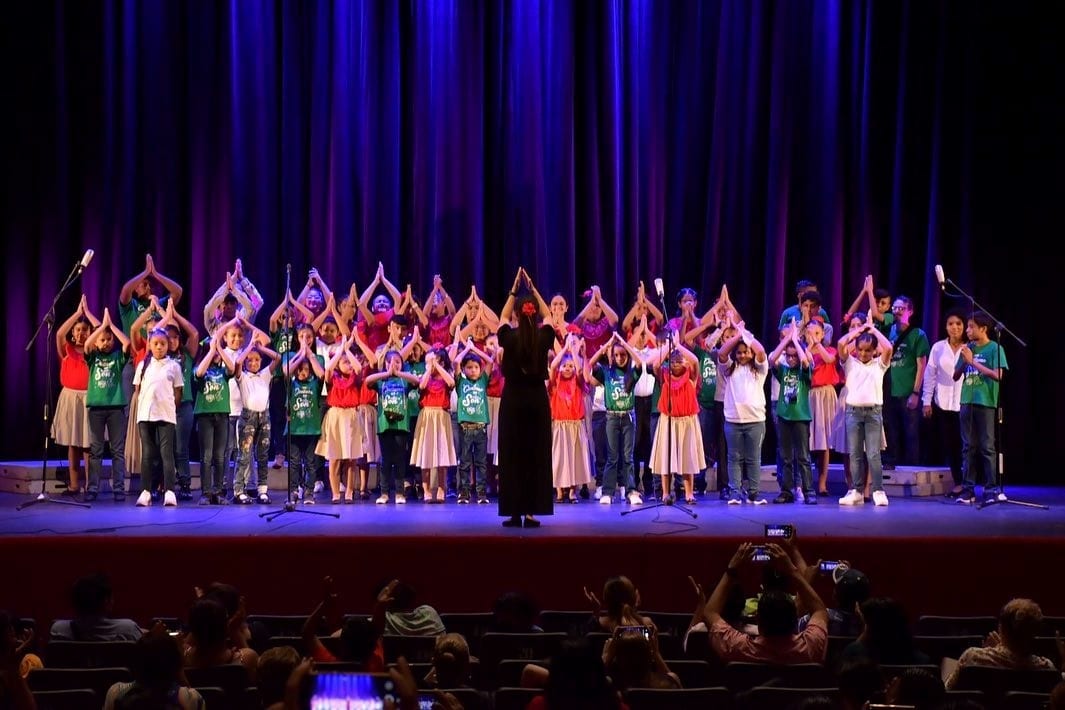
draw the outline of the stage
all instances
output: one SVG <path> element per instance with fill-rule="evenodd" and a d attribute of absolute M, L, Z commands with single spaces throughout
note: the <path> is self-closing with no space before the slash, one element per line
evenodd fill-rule
<path fill-rule="evenodd" d="M 443 611 L 486 611 L 499 593 L 516 589 L 528 592 L 543 609 L 585 609 L 582 585 L 599 591 L 608 575 L 627 574 L 640 587 L 644 609 L 689 612 L 696 602 L 686 576 L 713 586 L 739 541 L 763 539 L 765 523 L 793 523 L 806 559 L 846 559 L 870 576 L 875 594 L 900 598 L 914 614 L 993 614 L 1009 596 L 1032 596 L 1051 614 L 1065 614 L 1055 571 L 1065 560 L 1065 488 L 1020 487 L 1007 489 L 1012 498 L 1050 505 L 1047 511 L 1006 504 L 980 509 L 934 497 L 892 499 L 889 507 L 839 507 L 833 496 L 816 505 L 729 506 L 713 497 L 700 498 L 694 519 L 669 506 L 622 515 L 628 504 L 601 505 L 592 500 L 558 506 L 539 529 L 503 529 L 495 504 L 485 505 L 374 504 L 374 500 L 347 505 L 299 506 L 299 510 L 339 514 L 339 519 L 293 512 L 268 523 L 258 515 L 281 505 L 207 507 L 185 502 L 176 508 L 135 508 L 132 497 L 119 504 L 104 495 L 86 509 L 49 502 L 14 510 L 33 496 L 0 493 L 0 541 L 9 581 L 1 606 L 40 622 L 67 614 L 67 589 L 77 576 L 102 569 L 112 577 L 116 591 L 116 613 L 145 623 L 153 616 L 185 616 L 195 585 L 221 579 L 240 586 L 253 613 L 306 614 L 318 603 L 323 575 L 333 575 L 343 593 L 343 609 L 354 612 L 370 609 L 375 584 L 398 575 L 414 583 L 424 601 Z M 757 570 L 752 570 L 748 585 L 755 590 Z M 832 592 L 822 579 L 819 588 L 826 595 Z"/>

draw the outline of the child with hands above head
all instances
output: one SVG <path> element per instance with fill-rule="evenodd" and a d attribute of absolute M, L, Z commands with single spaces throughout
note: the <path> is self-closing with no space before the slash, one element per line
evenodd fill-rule
<path fill-rule="evenodd" d="M 744 478 L 747 484 L 747 502 L 757 505 L 765 504 L 765 499 L 759 496 L 761 446 L 765 435 L 766 417 L 766 405 L 764 383 L 768 373 L 768 360 L 764 348 L 742 322 L 735 323 L 735 334 L 722 345 L 718 353 L 719 381 L 725 388 L 723 410 L 730 482 L 730 506 L 744 502 L 741 492 Z M 726 329 L 732 326 L 732 322 L 726 322 Z"/>
<path fill-rule="evenodd" d="M 413 440 L 410 462 L 422 470 L 422 484 L 425 503 L 444 503 L 445 468 L 456 465 L 457 460 L 449 410 L 451 391 L 456 384 L 449 370 L 450 364 L 446 352 L 442 349 L 428 351 L 425 357 L 425 371 L 419 382 L 419 389 L 422 394 L 419 413 Z"/>
<path fill-rule="evenodd" d="M 304 505 L 314 505 L 313 491 L 321 461 L 315 450 L 322 431 L 322 418 L 320 397 L 325 371 L 319 358 L 314 352 L 314 332 L 308 324 L 302 324 L 297 331 L 298 351 L 283 363 L 284 376 L 289 379 L 289 399 L 287 404 L 288 432 L 290 441 L 288 453 L 288 482 L 289 502 L 302 498 Z"/>
<path fill-rule="evenodd" d="M 888 499 L 883 487 L 882 467 L 880 451 L 883 434 L 883 378 L 890 367 L 893 348 L 891 343 L 876 327 L 871 312 L 862 327 L 850 331 L 838 342 L 838 356 L 844 370 L 847 390 L 846 423 L 850 468 L 854 481 L 853 488 L 839 501 L 840 505 L 859 505 L 864 503 L 863 490 L 865 479 L 864 462 L 868 464 L 874 503 L 878 506 L 888 506 Z"/>
<path fill-rule="evenodd" d="M 458 483 L 458 503 L 467 505 L 470 501 L 470 482 L 474 484 L 478 504 L 489 504 L 486 487 L 487 477 L 487 455 L 489 412 L 487 392 L 493 365 L 492 357 L 477 347 L 472 338 L 468 338 L 464 348 L 454 357 L 457 400 L 457 420 L 459 428 Z"/>
<path fill-rule="evenodd" d="M 194 397 L 193 374 L 195 367 L 195 359 L 199 351 L 199 330 L 177 311 L 172 300 L 167 303 L 165 320 L 169 343 L 168 356 L 178 363 L 183 375 L 183 389 L 182 400 L 178 408 L 175 447 L 175 461 L 178 490 L 177 497 L 179 501 L 192 499 L 189 443 L 194 427 Z"/>
<path fill-rule="evenodd" d="M 836 350 L 826 344 L 824 325 L 816 315 L 808 322 L 803 330 L 803 336 L 810 361 L 811 377 L 809 397 L 810 423 L 809 450 L 818 453 L 816 460 L 818 473 L 817 496 L 827 496 L 827 482 L 829 458 L 832 436 L 832 425 L 838 403 L 838 399 L 835 387 L 840 382 Z"/>
<path fill-rule="evenodd" d="M 236 377 L 243 402 L 238 438 L 239 460 L 234 485 L 234 501 L 243 504 L 251 503 L 252 499 L 246 492 L 249 482 L 253 450 L 256 461 L 257 483 L 257 502 L 269 505 L 267 461 L 271 437 L 271 428 L 269 414 L 269 396 L 271 380 L 280 358 L 277 352 L 260 343 L 250 345 L 239 353 L 234 364 Z"/>
<path fill-rule="evenodd" d="M 816 504 L 817 500 L 812 481 L 809 448 L 810 409 L 809 396 L 811 377 L 810 361 L 799 340 L 799 324 L 793 319 L 788 327 L 788 335 L 767 357 L 773 368 L 774 375 L 781 384 L 780 396 L 777 402 L 778 444 L 783 464 L 783 474 L 780 494 L 773 503 L 791 503 L 795 501 L 794 491 L 797 472 L 806 504 Z"/>
<path fill-rule="evenodd" d="M 695 355 L 678 342 L 670 353 L 665 346 L 660 349 L 658 359 L 660 363 L 658 374 L 662 390 L 658 403 L 660 418 L 654 436 L 650 457 L 651 468 L 662 476 L 662 494 L 667 503 L 672 497 L 671 479 L 674 473 L 682 475 L 686 503 L 693 506 L 696 502 L 694 495 L 694 479 L 696 474 L 705 467 L 705 456 L 700 428 L 697 417 L 698 411 L 696 389 L 699 378 L 699 362 Z"/>
<path fill-rule="evenodd" d="M 219 339 L 212 338 L 195 372 L 194 385 L 195 390 L 194 411 L 201 455 L 201 490 L 200 505 L 225 505 L 227 501 L 225 494 L 226 449 L 227 445 L 230 405 L 230 391 L 229 383 L 235 372 L 235 365 Z"/>
<path fill-rule="evenodd" d="M 142 456 L 141 464 L 142 492 L 137 502 L 138 507 L 151 505 L 151 472 L 154 464 L 159 464 L 163 470 L 164 506 L 176 507 L 174 446 L 176 431 L 176 413 L 182 397 L 183 377 L 180 366 L 168 356 L 169 342 L 166 330 L 157 328 L 149 332 L 148 343 L 149 355 L 137 369 L 133 382 L 137 399 L 136 419 L 140 436 Z"/>
<path fill-rule="evenodd" d="M 586 387 L 580 365 L 580 349 L 582 342 L 578 336 L 569 335 L 564 347 L 557 352 L 548 369 L 548 393 L 551 411 L 552 436 L 553 483 L 556 490 L 556 503 L 565 502 L 567 490 L 569 503 L 578 503 L 577 490 L 593 480 L 587 431 L 584 424 Z"/>
<path fill-rule="evenodd" d="M 344 503 L 352 503 L 355 486 L 355 461 L 364 454 L 362 432 L 358 420 L 357 406 L 359 402 L 362 366 L 350 349 L 354 338 L 348 336 L 341 341 L 335 353 L 328 361 L 325 368 L 325 379 L 328 384 L 327 403 L 329 407 L 322 422 L 321 434 L 314 453 L 329 460 L 329 479 L 333 505 L 341 502 L 340 484 L 343 476 L 345 484 Z"/>
<path fill-rule="evenodd" d="M 90 453 L 88 469 L 88 485 L 85 496 L 87 502 L 97 498 L 105 441 L 109 444 L 111 453 L 112 480 L 111 487 L 115 502 L 125 501 L 125 472 L 124 447 L 127 425 L 125 409 L 127 402 L 122 389 L 121 373 L 129 357 L 129 340 L 118 326 L 112 322 L 109 311 L 106 307 L 100 325 L 89 335 L 84 344 L 85 358 L 89 368 L 89 375 L 86 399 L 90 437 Z"/>
<path fill-rule="evenodd" d="M 86 298 L 83 294 L 74 313 L 60 325 L 55 334 L 55 340 L 60 362 L 60 382 L 62 386 L 52 421 L 51 436 L 56 444 L 68 448 L 69 483 L 62 496 L 75 496 L 81 492 L 79 465 L 82 458 L 87 471 L 90 461 L 91 438 L 86 400 L 89 383 L 89 368 L 85 356 L 85 342 L 91 332 L 100 326 L 100 321 L 89 311 Z"/>
<path fill-rule="evenodd" d="M 382 370 L 368 375 L 365 379 L 364 386 L 377 393 L 377 424 L 376 429 L 380 451 L 380 480 L 381 492 L 376 504 L 387 504 L 390 493 L 394 491 L 395 504 L 406 504 L 406 498 L 403 487 L 406 471 L 410 432 L 410 417 L 407 401 L 408 393 L 419 386 L 420 377 L 403 370 L 403 357 L 397 350 L 388 350 L 382 357 Z"/>

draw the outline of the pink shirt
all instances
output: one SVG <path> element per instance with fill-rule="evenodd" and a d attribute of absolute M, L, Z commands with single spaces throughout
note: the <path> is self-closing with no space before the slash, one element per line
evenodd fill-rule
<path fill-rule="evenodd" d="M 761 636 L 751 636 L 735 630 L 722 619 L 718 617 L 709 630 L 709 640 L 712 648 L 718 657 L 726 663 L 739 662 L 769 663 L 783 665 L 806 663 L 823 663 L 826 657 L 827 643 L 827 630 L 822 619 L 812 620 L 801 633 L 787 637 L 768 638 Z"/>

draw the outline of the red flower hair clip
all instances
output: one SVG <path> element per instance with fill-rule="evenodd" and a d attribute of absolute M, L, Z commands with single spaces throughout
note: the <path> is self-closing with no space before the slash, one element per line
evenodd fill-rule
<path fill-rule="evenodd" d="M 526 316 L 532 317 L 537 313 L 537 309 L 536 305 L 531 301 L 527 301 L 522 305 L 521 309 L 521 313 Z"/>

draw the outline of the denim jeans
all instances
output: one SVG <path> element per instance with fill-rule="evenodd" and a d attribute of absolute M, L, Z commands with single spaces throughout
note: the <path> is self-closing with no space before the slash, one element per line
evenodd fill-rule
<path fill-rule="evenodd" d="M 188 491 L 191 486 L 190 451 L 190 439 L 192 432 L 194 420 L 194 403 L 190 401 L 181 403 L 176 412 L 177 416 L 175 439 L 175 460 L 177 484 L 181 490 Z"/>
<path fill-rule="evenodd" d="M 266 492 L 268 469 L 267 469 L 271 429 L 268 411 L 257 412 L 244 408 L 240 417 L 238 446 L 239 450 L 238 464 L 234 486 L 234 495 L 240 495 L 248 488 L 253 452 L 256 461 L 257 483 L 260 492 Z"/>
<path fill-rule="evenodd" d="M 88 420 L 91 439 L 87 489 L 90 493 L 98 491 L 99 482 L 105 445 L 104 436 L 106 431 L 110 446 L 112 465 L 112 492 L 117 493 L 125 491 L 126 472 L 124 454 L 124 447 L 127 422 L 123 405 L 113 407 L 88 407 Z"/>
<path fill-rule="evenodd" d="M 379 482 L 382 496 L 393 492 L 402 493 L 409 458 L 408 449 L 410 433 L 402 430 L 387 430 L 377 432 L 381 453 Z"/>
<path fill-rule="evenodd" d="M 225 488 L 232 488 L 234 482 L 236 466 L 239 458 L 239 428 L 240 416 L 229 415 L 227 422 L 227 434 L 225 442 L 224 459 L 224 467 L 223 471 L 225 479 Z"/>
<path fill-rule="evenodd" d="M 285 430 L 288 411 L 286 399 L 286 382 L 284 376 L 276 376 L 271 380 L 269 392 L 269 408 L 271 428 L 271 440 L 270 453 L 274 456 L 285 454 Z"/>
<path fill-rule="evenodd" d="M 141 441 L 142 452 L 141 465 L 142 490 L 151 490 L 150 474 L 146 473 L 152 471 L 154 462 L 161 461 L 163 476 L 163 491 L 174 491 L 175 482 L 174 442 L 176 430 L 176 424 L 163 421 L 143 421 L 138 423 L 138 429 Z"/>
<path fill-rule="evenodd" d="M 225 456 L 228 435 L 229 417 L 228 413 L 210 413 L 197 415 L 196 420 L 201 456 L 201 495 L 217 495 L 223 494 L 226 463 Z"/>
<path fill-rule="evenodd" d="M 304 486 L 304 499 L 313 498 L 313 489 L 318 473 L 321 468 L 322 459 L 314 452 L 319 439 L 319 435 L 290 435 L 291 440 L 287 456 L 288 470 L 288 484 L 290 500 L 294 500 L 298 487 Z"/>
<path fill-rule="evenodd" d="M 619 485 L 630 490 L 634 489 L 633 473 L 634 469 L 633 457 L 635 433 L 634 411 L 626 412 L 604 412 L 605 422 L 605 434 L 607 453 L 602 482 L 602 495 L 612 496 Z"/>
<path fill-rule="evenodd" d="M 460 493 L 468 495 L 472 471 L 477 495 L 482 498 L 485 494 L 486 472 L 487 426 L 473 427 L 460 425 L 460 451 L 458 463 L 458 486 Z"/>
<path fill-rule="evenodd" d="M 758 495 L 760 480 L 761 448 L 765 433 L 765 422 L 735 423 L 726 421 L 724 427 L 728 450 L 728 466 L 732 495 L 737 497 L 742 486 L 742 479 L 746 477 L 748 494 L 752 499 Z"/>
<path fill-rule="evenodd" d="M 885 397 L 884 414 L 884 423 L 888 446 L 885 456 L 886 462 L 892 465 L 920 465 L 920 447 L 919 426 L 922 414 L 920 405 L 913 409 L 908 409 L 906 403 L 909 395 L 901 397 Z"/>
<path fill-rule="evenodd" d="M 853 483 L 853 489 L 862 492 L 865 485 L 865 468 L 863 464 L 863 454 L 868 463 L 872 492 L 883 491 L 883 474 L 880 450 L 883 433 L 882 407 L 878 405 L 872 406 L 846 406 L 846 430 Z"/>
<path fill-rule="evenodd" d="M 604 477 L 609 456 L 606 430 L 607 424 L 607 413 L 603 411 L 591 411 L 591 441 L 593 460 L 593 472 L 597 485 L 605 485 Z"/>
<path fill-rule="evenodd" d="M 792 493 L 795 486 L 797 469 L 804 496 L 817 496 L 813 488 L 809 442 L 810 422 L 777 419 L 777 429 L 779 444 L 779 456 L 783 462 L 783 478 L 781 486 L 782 492 Z"/>
<path fill-rule="evenodd" d="M 982 482 L 985 487 L 996 487 L 995 436 L 995 409 L 979 405 L 962 404 L 960 410 L 960 430 L 962 443 L 963 485 L 969 489 Z"/>

